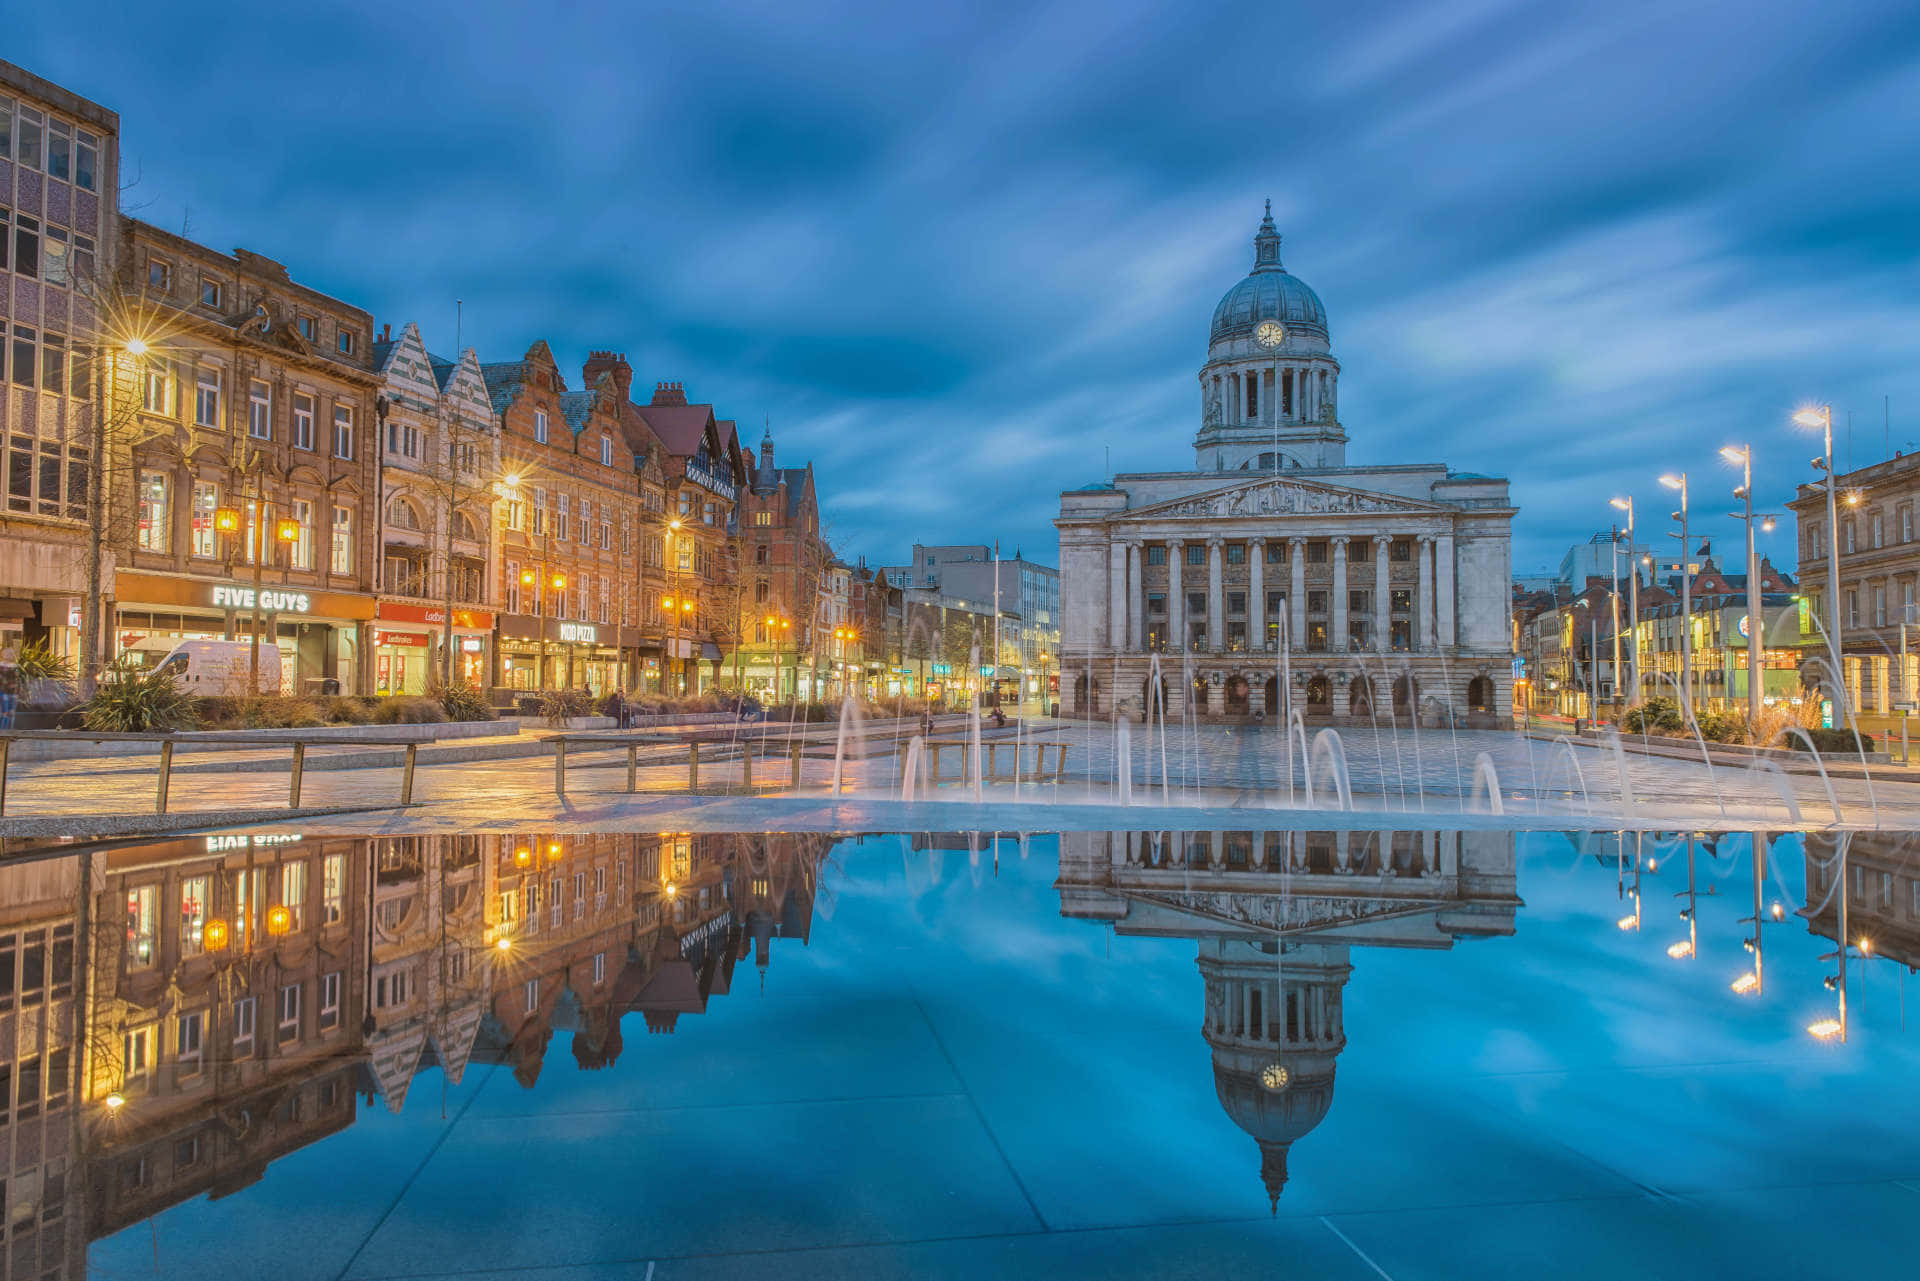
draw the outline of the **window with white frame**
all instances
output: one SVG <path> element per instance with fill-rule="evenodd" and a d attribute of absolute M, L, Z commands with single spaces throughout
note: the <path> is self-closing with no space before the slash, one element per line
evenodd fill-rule
<path fill-rule="evenodd" d="M 534 414 L 534 438 L 537 443 L 548 444 L 549 434 L 548 414 L 544 411 L 536 410 Z"/>
<path fill-rule="evenodd" d="M 333 456 L 343 460 L 352 460 L 354 456 L 354 410 L 352 406 L 336 404 L 333 415 Z"/>
<path fill-rule="evenodd" d="M 302 499 L 293 499 L 290 504 L 291 516 L 297 526 L 297 535 L 290 548 L 290 562 L 293 569 L 309 571 L 313 569 L 314 548 L 313 507 L 310 501 Z"/>
<path fill-rule="evenodd" d="M 320 981 L 320 1001 L 318 1024 L 321 1031 L 331 1030 L 339 1025 L 341 1017 L 342 971 L 334 971 L 322 975 Z"/>
<path fill-rule="evenodd" d="M 202 275 L 201 280 L 200 301 L 203 306 L 214 309 L 218 309 L 222 306 L 223 298 L 223 289 L 221 281 Z"/>
<path fill-rule="evenodd" d="M 613 465 L 613 443 L 611 437 L 603 436 L 600 441 L 601 464 L 609 466 Z"/>
<path fill-rule="evenodd" d="M 172 481 L 168 473 L 157 470 L 144 470 L 140 473 L 137 545 L 142 550 L 163 553 L 170 551 L 170 533 Z"/>
<path fill-rule="evenodd" d="M 254 1039 L 256 1003 L 254 996 L 248 996 L 237 999 L 233 1004 L 234 1042 L 236 1053 L 242 1052 L 244 1046 L 249 1050 Z"/>
<path fill-rule="evenodd" d="M 606 973 L 606 952 L 595 953 L 593 960 L 593 983 L 597 986 L 605 983 Z"/>
<path fill-rule="evenodd" d="M 312 396 L 305 393 L 295 393 L 293 400 L 293 447 L 312 451 L 314 444 L 315 403 Z"/>
<path fill-rule="evenodd" d="M 537 1011 L 539 1003 L 540 980 L 536 977 L 526 981 L 524 985 L 524 996 L 525 1012 L 530 1015 Z"/>
<path fill-rule="evenodd" d="M 259 440 L 271 440 L 271 387 L 266 381 L 252 378 L 249 382 L 249 404 L 248 409 L 249 437 Z"/>
<path fill-rule="evenodd" d="M 278 1040 L 283 1044 L 299 1037 L 302 1002 L 302 985 L 297 982 L 281 986 L 279 992 L 278 1015 Z"/>
<path fill-rule="evenodd" d="M 141 406 L 143 411 L 162 416 L 170 416 L 172 412 L 172 384 L 171 371 L 165 362 L 158 360 L 147 360 L 142 362 L 140 374 Z"/>
<path fill-rule="evenodd" d="M 330 572 L 340 575 L 351 575 L 354 571 L 355 550 L 354 545 L 353 511 L 350 507 L 334 506 L 331 533 Z"/>
<path fill-rule="evenodd" d="M 222 370 L 201 366 L 196 373 L 195 422 L 200 426 L 219 427 L 222 386 Z"/>
<path fill-rule="evenodd" d="M 198 1071 L 201 1059 L 203 1023 L 203 1014 L 199 1010 L 181 1014 L 177 1021 L 176 1058 L 182 1069 L 190 1072 Z"/>
<path fill-rule="evenodd" d="M 557 541 L 565 542 L 569 540 L 570 495 L 560 492 L 555 499 L 553 535 Z"/>

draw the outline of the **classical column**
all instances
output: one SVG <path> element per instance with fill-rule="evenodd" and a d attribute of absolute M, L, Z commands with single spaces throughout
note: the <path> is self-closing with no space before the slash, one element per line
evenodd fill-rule
<path fill-rule="evenodd" d="M 1346 546 L 1349 540 L 1344 534 L 1331 537 L 1333 575 L 1329 650 L 1336 652 L 1347 652 L 1349 647 L 1347 564 Z"/>
<path fill-rule="evenodd" d="M 1134 654 L 1146 649 L 1146 579 L 1140 564 L 1146 555 L 1140 548 L 1140 540 L 1131 540 L 1127 546 L 1127 649 Z"/>
<path fill-rule="evenodd" d="M 1303 649 L 1305 644 L 1305 602 L 1304 537 L 1295 536 L 1288 539 L 1289 546 L 1290 578 L 1288 626 L 1288 648 L 1297 651 Z"/>
<path fill-rule="evenodd" d="M 1223 540 L 1217 537 L 1208 539 L 1208 651 L 1218 653 L 1224 649 L 1223 550 Z"/>
<path fill-rule="evenodd" d="M 1433 552 L 1435 538 L 1430 535 L 1421 535 L 1418 541 L 1419 574 L 1418 591 L 1415 614 L 1416 620 L 1415 649 L 1430 651 L 1437 646 L 1434 598 Z"/>
<path fill-rule="evenodd" d="M 1437 539 L 1435 553 L 1437 574 L 1436 597 L 1439 644 L 1444 647 L 1451 647 L 1457 644 L 1455 624 L 1455 582 L 1454 539 L 1451 534 L 1443 534 Z"/>
<path fill-rule="evenodd" d="M 1265 538 L 1250 539 L 1248 547 L 1249 565 L 1249 594 L 1247 623 L 1249 631 L 1248 644 L 1249 650 L 1257 652 L 1264 649 L 1265 637 L 1264 604 L 1264 576 Z"/>
<path fill-rule="evenodd" d="M 1109 581 L 1109 645 L 1116 651 L 1126 648 L 1127 620 L 1126 572 L 1127 546 L 1123 541 L 1114 540 L 1109 545 L 1110 576 Z"/>
<path fill-rule="evenodd" d="M 1374 535 L 1372 553 L 1375 559 L 1374 650 L 1380 653 L 1388 652 L 1390 648 L 1390 559 L 1391 535 Z"/>
<path fill-rule="evenodd" d="M 1167 649 L 1171 652 L 1184 652 L 1186 648 L 1186 603 L 1183 585 L 1184 544 L 1177 540 L 1172 540 L 1167 543 L 1168 589 L 1168 628 Z"/>
<path fill-rule="evenodd" d="M 1228 424 L 1238 424 L 1241 420 L 1244 403 L 1244 395 L 1241 374 L 1235 373 L 1229 375 L 1229 388 L 1232 402 L 1227 419 Z"/>

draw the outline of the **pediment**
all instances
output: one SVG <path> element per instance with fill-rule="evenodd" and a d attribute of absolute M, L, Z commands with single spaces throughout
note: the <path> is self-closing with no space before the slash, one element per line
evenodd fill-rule
<path fill-rule="evenodd" d="M 1164 517 L 1208 517 L 1231 518 L 1269 515 L 1391 513 L 1412 515 L 1448 513 L 1450 509 L 1441 505 L 1372 491 L 1287 479 L 1266 478 L 1238 483 L 1125 512 L 1120 518 L 1128 520 Z"/>

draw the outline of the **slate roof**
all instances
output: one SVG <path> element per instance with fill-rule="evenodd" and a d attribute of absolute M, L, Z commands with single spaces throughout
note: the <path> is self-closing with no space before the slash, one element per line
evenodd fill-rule
<path fill-rule="evenodd" d="M 514 362 L 486 363 L 481 365 L 481 371 L 485 381 L 488 394 L 496 414 L 504 414 L 518 394 L 527 377 L 528 371 L 527 362 L 523 360 Z"/>
<path fill-rule="evenodd" d="M 584 430 L 595 401 L 596 393 L 590 391 L 564 393 L 559 397 L 562 414 L 570 429 L 576 437 Z"/>

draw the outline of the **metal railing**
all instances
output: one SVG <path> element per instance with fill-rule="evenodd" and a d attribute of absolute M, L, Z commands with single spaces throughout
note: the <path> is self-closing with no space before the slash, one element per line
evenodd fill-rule
<path fill-rule="evenodd" d="M 11 744 L 16 741 L 31 740 L 98 743 L 113 742 L 150 743 L 157 745 L 159 756 L 156 779 L 154 814 L 167 814 L 174 754 L 177 744 L 228 743 L 235 741 L 215 733 L 150 733 L 52 730 L 0 730 L 0 816 L 5 812 Z M 312 745 L 355 747 L 405 747 L 399 804 L 411 805 L 418 747 L 433 738 L 410 740 L 400 744 L 385 738 L 290 734 L 247 737 L 245 746 L 290 746 L 292 750 L 288 798 L 289 808 L 300 808 L 307 747 Z"/>
<path fill-rule="evenodd" d="M 554 796 L 566 797 L 568 747 L 586 751 L 624 748 L 626 757 L 625 793 L 638 792 L 640 753 L 642 747 L 686 746 L 687 792 L 699 792 L 703 745 L 720 749 L 718 755 L 709 755 L 706 762 L 713 767 L 723 762 L 727 753 L 737 750 L 739 757 L 738 787 L 751 793 L 755 788 L 754 776 L 755 744 L 751 738 L 646 735 L 637 737 L 588 732 L 579 734 L 552 734 L 540 736 L 539 742 L 552 744 L 554 755 Z M 804 741 L 788 744 L 792 788 L 800 787 Z M 762 749 L 761 760 L 777 760 L 777 751 Z"/>
<path fill-rule="evenodd" d="M 1063 780 L 1068 743 L 1037 741 L 1024 744 L 1003 741 L 983 740 L 981 746 L 984 758 L 982 773 L 982 782 L 1059 782 Z M 967 753 L 973 743 L 967 739 L 931 740 L 924 741 L 928 770 L 927 783 L 934 786 L 944 782 L 962 783 L 966 781 Z M 960 760 L 959 772 L 951 778 L 943 776 L 941 767 L 944 751 L 949 748 L 958 749 Z M 1034 769 L 1021 770 L 1020 752 L 1029 747 L 1035 750 Z M 998 754 L 1002 749 L 1012 756 L 1012 771 L 1005 774 L 999 773 Z M 1047 755 L 1050 750 L 1055 753 L 1054 769 L 1049 780 L 1046 767 Z M 902 753 L 901 775 L 897 782 L 904 782 L 904 753 Z"/>

